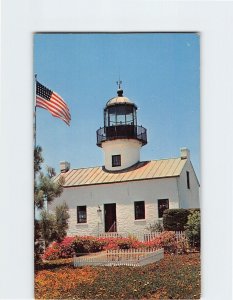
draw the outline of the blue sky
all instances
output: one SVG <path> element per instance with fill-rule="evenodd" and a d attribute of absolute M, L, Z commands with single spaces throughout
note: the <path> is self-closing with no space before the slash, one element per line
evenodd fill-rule
<path fill-rule="evenodd" d="M 48 111 L 37 108 L 37 144 L 42 146 L 45 164 L 53 167 L 59 173 L 59 161 L 66 160 L 71 163 L 71 168 L 98 166 L 103 165 L 103 156 L 101 148 L 96 146 L 96 130 L 103 126 L 103 109 L 107 101 L 116 95 L 117 87 L 116 82 L 120 77 L 123 82 L 122 86 L 125 96 L 132 100 L 138 107 L 138 124 L 147 128 L 148 138 L 148 144 L 141 149 L 141 160 L 149 160 L 179 156 L 181 147 L 188 147 L 191 152 L 191 159 L 198 177 L 200 178 L 200 55 L 200 42 L 199 35 L 194 33 L 136 33 L 132 34 L 34 34 L 34 71 L 37 75 L 38 81 L 59 94 L 68 104 L 72 118 L 70 128 L 60 119 L 52 117 Z"/>

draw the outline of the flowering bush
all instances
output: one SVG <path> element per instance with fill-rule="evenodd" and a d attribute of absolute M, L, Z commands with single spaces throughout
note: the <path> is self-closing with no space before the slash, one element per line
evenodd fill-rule
<path fill-rule="evenodd" d="M 134 240 L 130 238 L 105 238 L 104 242 L 105 244 L 104 248 L 105 250 L 116 249 L 126 249 L 133 248 L 133 244 Z"/>
<path fill-rule="evenodd" d="M 173 253 L 175 252 L 177 247 L 176 236 L 175 232 L 167 231 L 165 231 L 163 232 L 152 240 L 144 243 L 145 247 L 150 248 L 164 248 L 165 253 Z"/>
<path fill-rule="evenodd" d="M 166 253 L 173 253 L 177 251 L 177 249 L 182 249 L 183 253 L 184 245 L 184 241 L 179 243 L 176 241 L 176 237 L 175 232 L 167 231 L 163 231 L 160 235 L 156 237 L 152 240 L 148 242 L 141 242 L 136 239 L 132 237 L 125 238 L 121 237 L 113 238 L 101 238 L 86 236 L 67 237 L 60 243 L 55 242 L 50 245 L 46 250 L 43 257 L 46 260 L 52 260 L 60 258 L 69 258 L 76 254 L 89 253 L 98 252 L 103 250 L 126 249 L 135 248 L 133 249 L 146 248 L 164 248 Z"/>
<path fill-rule="evenodd" d="M 59 244 L 60 248 L 60 257 L 63 258 L 67 258 L 72 257 L 75 253 L 73 246 L 74 238 L 75 237 L 67 237 L 63 239 L 63 241 Z"/>
<path fill-rule="evenodd" d="M 43 259 L 48 260 L 53 260 L 57 259 L 61 257 L 60 246 L 57 242 L 53 242 L 45 251 L 44 256 L 43 254 Z"/>
<path fill-rule="evenodd" d="M 164 231 L 158 236 L 159 240 L 160 246 L 163 247 L 165 252 L 170 252 L 174 253 L 176 251 L 177 245 L 176 236 L 175 232 L 168 231 Z"/>
<path fill-rule="evenodd" d="M 69 258 L 73 256 L 74 254 L 83 253 L 97 252 L 103 250 L 104 247 L 106 243 L 105 242 L 98 239 L 98 238 L 86 236 L 87 237 L 80 237 L 76 236 L 78 237 L 66 237 L 63 241 L 59 243 L 55 242 L 50 245 L 45 251 L 43 258 L 45 260 L 52 260 L 60 258 Z"/>
<path fill-rule="evenodd" d="M 55 242 L 54 242 L 48 247 L 47 247 L 43 256 L 43 259 L 46 260 L 54 260 L 60 258 L 68 258 L 73 256 L 75 252 L 74 253 L 73 245 L 74 237 L 66 237 L 61 243 Z"/>
<path fill-rule="evenodd" d="M 103 248 L 105 244 L 104 242 L 97 238 L 89 236 L 82 237 L 76 236 L 73 242 L 73 248 L 76 254 L 77 253 L 84 253 L 97 252 L 103 250 Z"/>

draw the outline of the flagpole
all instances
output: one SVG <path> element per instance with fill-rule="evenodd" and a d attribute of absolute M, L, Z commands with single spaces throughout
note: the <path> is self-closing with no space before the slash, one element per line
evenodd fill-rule
<path fill-rule="evenodd" d="M 34 81 L 34 148 L 36 148 L 36 86 L 37 78 L 37 74 L 35 74 Z"/>
<path fill-rule="evenodd" d="M 35 176 L 36 176 L 34 167 L 35 163 L 35 157 L 36 141 L 36 85 L 37 79 L 37 75 L 36 73 L 33 80 L 34 82 L 33 81 L 34 92 L 33 90 L 34 98 L 34 129 L 34 145 L 33 158 L 33 162 L 34 178 L 34 186 L 35 184 Z M 34 225 L 35 227 L 36 218 L 36 212 L 35 197 L 35 193 L 33 199 L 34 207 Z M 35 228 L 34 229 L 34 239 L 35 237 Z M 34 250 L 35 252 L 35 249 Z"/>

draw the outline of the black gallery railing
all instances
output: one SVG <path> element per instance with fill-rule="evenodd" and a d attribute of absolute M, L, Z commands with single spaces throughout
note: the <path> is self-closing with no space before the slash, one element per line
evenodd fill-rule
<path fill-rule="evenodd" d="M 132 125 L 117 125 L 119 126 L 115 126 L 103 127 L 97 130 L 97 145 L 100 146 L 102 142 L 121 138 L 124 139 L 136 139 L 142 142 L 143 145 L 147 144 L 147 131 L 144 127 L 140 126 Z"/>

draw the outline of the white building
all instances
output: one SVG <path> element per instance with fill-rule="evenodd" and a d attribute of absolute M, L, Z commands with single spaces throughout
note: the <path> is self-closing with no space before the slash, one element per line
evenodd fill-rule
<path fill-rule="evenodd" d="M 127 98 L 123 96 L 123 91 L 119 85 L 118 96 L 109 100 L 104 110 L 104 127 L 97 130 L 97 145 L 104 150 L 104 167 L 96 167 L 76 169 L 69 169 L 69 165 L 66 161 L 61 163 L 61 173 L 55 179 L 62 175 L 65 179 L 64 190 L 61 196 L 49 205 L 49 210 L 54 210 L 56 205 L 66 202 L 70 212 L 68 235 L 96 235 L 106 232 L 118 232 L 124 234 L 130 234 L 143 233 L 148 226 L 162 220 L 163 210 L 167 208 L 199 208 L 199 183 L 190 160 L 190 154 L 188 148 L 181 148 L 180 157 L 167 159 L 147 161 L 140 162 L 140 148 L 148 143 L 146 129 L 137 125 L 137 106 Z"/>

